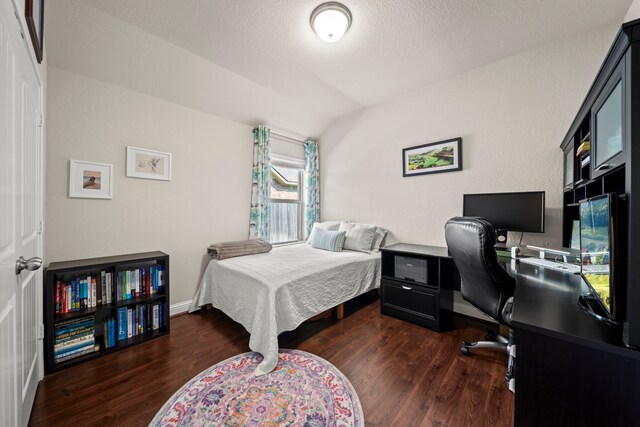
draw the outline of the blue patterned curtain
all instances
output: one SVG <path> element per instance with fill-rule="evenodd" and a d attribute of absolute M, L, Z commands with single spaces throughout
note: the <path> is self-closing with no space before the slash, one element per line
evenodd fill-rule
<path fill-rule="evenodd" d="M 304 158 L 306 182 L 304 226 L 305 226 L 305 237 L 309 236 L 314 222 L 320 221 L 320 176 L 319 161 L 318 146 L 317 142 L 308 139 L 304 144 L 305 158 Z"/>
<path fill-rule="evenodd" d="M 270 235 L 269 218 L 270 220 L 270 188 L 271 180 L 270 167 L 271 159 L 270 136 L 270 129 L 265 126 L 259 126 L 253 129 L 254 138 L 253 149 L 253 162 L 252 185 L 249 236 L 250 239 L 261 239 L 269 241 Z"/>

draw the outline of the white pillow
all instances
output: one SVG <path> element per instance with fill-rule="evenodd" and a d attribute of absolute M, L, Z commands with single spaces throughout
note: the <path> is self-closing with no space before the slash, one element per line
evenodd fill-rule
<path fill-rule="evenodd" d="M 328 231 L 338 231 L 340 224 L 344 221 L 326 221 L 324 222 L 314 222 L 313 226 L 307 241 L 308 244 L 311 244 L 316 228 Z"/>
<path fill-rule="evenodd" d="M 369 253 L 371 252 L 372 244 L 376 234 L 377 227 L 359 224 L 352 224 L 346 231 L 346 237 L 344 245 L 344 249 Z"/>
<path fill-rule="evenodd" d="M 380 227 L 377 227 L 374 239 L 373 238 L 372 246 L 371 248 L 372 252 L 378 252 L 383 241 L 388 231 L 387 230 Z"/>
<path fill-rule="evenodd" d="M 340 224 L 339 231 L 348 231 L 356 225 L 359 225 L 367 227 L 373 227 L 376 229 L 375 234 L 370 250 L 372 252 L 379 252 L 380 247 L 388 231 L 384 229 L 373 224 L 355 223 L 349 221 L 345 221 Z"/>
<path fill-rule="evenodd" d="M 352 228 L 354 224 L 349 221 L 341 221 L 338 229 L 340 231 L 348 231 Z"/>

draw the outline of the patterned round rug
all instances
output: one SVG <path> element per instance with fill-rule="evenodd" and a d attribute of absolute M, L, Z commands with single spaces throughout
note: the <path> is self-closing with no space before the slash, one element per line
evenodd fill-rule
<path fill-rule="evenodd" d="M 197 375 L 173 395 L 158 412 L 150 425 L 157 426 L 290 426 L 310 427 L 331 426 L 364 426 L 364 418 L 359 400 L 350 382 L 338 369 L 324 359 L 309 353 L 297 350 L 280 350 L 278 364 L 274 371 L 265 375 L 255 376 L 254 371 L 263 358 L 259 353 L 250 352 L 235 356 L 217 364 Z"/>

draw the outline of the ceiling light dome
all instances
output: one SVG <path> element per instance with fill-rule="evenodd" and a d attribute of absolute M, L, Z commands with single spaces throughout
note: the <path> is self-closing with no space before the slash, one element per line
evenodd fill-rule
<path fill-rule="evenodd" d="M 315 8 L 311 15 L 310 22 L 313 29 L 321 40 L 325 42 L 332 43 L 341 39 L 349 28 L 351 24 L 352 18 L 350 11 L 346 6 L 336 2 L 328 2 L 322 4 Z"/>

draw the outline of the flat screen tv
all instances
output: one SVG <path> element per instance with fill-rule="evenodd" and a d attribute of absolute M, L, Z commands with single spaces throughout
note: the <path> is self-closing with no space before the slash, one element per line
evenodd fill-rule
<path fill-rule="evenodd" d="M 481 217 L 487 220 L 497 230 L 520 232 L 530 232 L 543 233 L 545 216 L 545 191 L 528 192 L 489 193 L 475 194 L 464 194 L 463 199 L 463 216 Z"/>
<path fill-rule="evenodd" d="M 579 206 L 580 226 L 581 273 L 591 290 L 591 294 L 603 311 L 606 318 L 616 320 L 618 311 L 616 296 L 616 287 L 614 271 L 615 249 L 615 206 L 616 198 L 615 194 L 607 194 L 582 201 Z"/>

